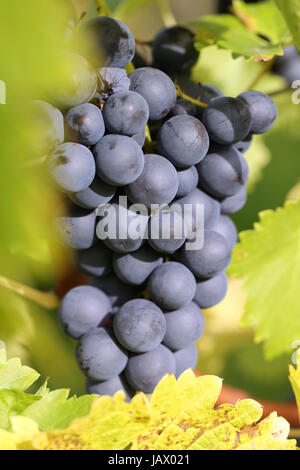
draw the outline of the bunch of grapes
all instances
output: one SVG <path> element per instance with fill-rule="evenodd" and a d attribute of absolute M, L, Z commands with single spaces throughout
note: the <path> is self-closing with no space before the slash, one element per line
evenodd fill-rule
<path fill-rule="evenodd" d="M 240 210 L 246 202 L 246 187 L 249 171 L 243 154 L 250 147 L 252 135 L 266 132 L 274 125 L 277 112 L 273 101 L 263 93 L 249 90 L 236 98 L 225 97 L 219 89 L 208 84 L 196 84 L 189 78 L 191 69 L 198 57 L 192 32 L 180 26 L 166 28 L 159 32 L 152 43 L 153 66 L 137 68 L 128 77 L 124 68 L 134 59 L 136 41 L 128 28 L 118 20 L 106 17 L 98 17 L 87 22 L 78 34 L 80 52 L 64 58 L 69 63 L 71 88 L 61 86 L 55 98 L 56 107 L 44 102 L 35 102 L 36 110 L 46 124 L 43 142 L 54 149 L 46 161 L 54 183 L 69 199 L 69 212 L 57 217 L 55 223 L 59 238 L 74 250 L 76 267 L 90 276 L 89 285 L 75 287 L 65 295 L 59 311 L 59 321 L 67 334 L 78 341 L 77 354 L 78 364 L 87 378 L 87 392 L 112 395 L 122 388 L 129 399 L 136 391 L 151 393 L 165 373 L 180 374 L 188 368 L 195 368 L 197 360 L 196 342 L 203 334 L 205 321 L 202 310 L 214 306 L 225 297 L 227 289 L 226 269 L 230 263 L 232 250 L 237 241 L 237 230 L 228 215 Z M 178 90 L 185 98 L 176 99 Z M 145 126 L 149 134 L 145 143 Z"/>

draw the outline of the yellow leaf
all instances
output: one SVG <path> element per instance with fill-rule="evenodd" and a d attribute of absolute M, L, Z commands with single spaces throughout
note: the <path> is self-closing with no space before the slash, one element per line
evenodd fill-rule
<path fill-rule="evenodd" d="M 289 377 L 294 393 L 295 394 L 299 412 L 299 420 L 300 418 L 300 349 L 298 350 L 297 359 L 297 369 L 292 366 L 290 366 L 289 371 L 290 373 Z"/>

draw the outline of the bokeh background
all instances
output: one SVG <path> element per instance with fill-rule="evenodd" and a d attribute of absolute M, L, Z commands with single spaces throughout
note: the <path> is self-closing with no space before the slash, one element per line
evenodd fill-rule
<path fill-rule="evenodd" d="M 61 43 L 63 25 L 68 21 L 70 37 L 79 17 L 83 22 L 98 13 L 94 0 L 72 0 L 77 14 L 70 9 L 67 1 L 57 0 L 47 3 L 29 0 L 25 2 L 6 2 L 1 6 L 0 27 L 1 60 L 0 65 L 0 79 L 5 81 L 7 88 L 7 105 L 0 105 L 0 297 L 0 339 L 6 343 L 9 356 L 19 356 L 27 364 L 38 370 L 43 378 L 50 377 L 49 384 L 52 388 L 70 388 L 73 393 L 84 394 L 84 380 L 76 365 L 74 355 L 75 344 L 62 333 L 58 325 L 51 290 L 61 294 L 68 287 L 84 281 L 72 267 L 71 254 L 57 244 L 52 232 L 52 218 L 60 202 L 33 150 L 35 137 L 26 125 L 25 103 L 32 98 L 40 98 L 51 92 L 63 77 L 64 71 L 59 65 L 57 52 L 66 46 Z M 253 331 L 240 328 L 239 323 L 245 302 L 241 281 L 231 278 L 228 297 L 215 308 L 205 312 L 207 323 L 206 333 L 199 343 L 199 371 L 223 376 L 226 385 L 240 389 L 259 399 L 290 403 L 294 398 L 288 380 L 288 365 L 291 360 L 290 354 L 271 361 L 265 360 L 262 345 L 253 343 Z M 246 156 L 250 166 L 249 199 L 245 208 L 233 217 L 239 231 L 252 228 L 260 211 L 282 206 L 285 200 L 298 198 L 300 191 L 300 107 L 291 103 L 292 90 L 274 96 L 279 112 L 279 119 L 274 129 L 267 136 L 257 137 L 253 146 Z M 204 49 L 193 71 L 193 78 L 199 82 L 208 82 L 220 87 L 225 94 L 235 96 L 247 89 L 259 74 L 263 65 L 240 58 L 233 60 L 230 53 L 212 46 Z M 157 2 L 140 1 L 141 7 L 137 9 L 123 8 L 118 0 L 110 0 L 109 4 L 128 25 L 140 42 L 151 40 L 154 34 L 164 26 Z M 217 12 L 219 2 L 211 0 L 171 0 L 169 4 L 177 22 L 193 19 L 204 14 Z M 271 71 L 257 85 L 257 89 L 270 93 L 285 89 L 286 81 Z M 150 60 L 148 45 L 137 48 L 145 60 Z M 30 300 L 34 294 L 28 287 L 39 291 L 37 302 Z M 7 280 L 19 282 L 22 286 L 11 283 Z"/>

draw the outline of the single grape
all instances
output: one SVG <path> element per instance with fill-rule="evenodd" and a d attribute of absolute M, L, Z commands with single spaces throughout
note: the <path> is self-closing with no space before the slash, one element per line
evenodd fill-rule
<path fill-rule="evenodd" d="M 96 72 L 92 68 L 88 61 L 82 56 L 76 54 L 62 53 L 59 66 L 62 72 L 57 74 L 57 80 L 52 81 L 50 93 L 54 98 L 54 100 L 58 107 L 65 109 L 69 109 L 81 104 L 89 102 L 94 96 L 97 90 L 98 81 Z"/>
<path fill-rule="evenodd" d="M 86 104 L 79 105 L 69 110 L 65 117 L 66 125 L 66 130 L 69 140 L 88 146 L 95 145 L 103 136 L 105 132 L 105 127 L 101 111 L 98 107 L 90 103 L 84 103 Z"/>
<path fill-rule="evenodd" d="M 140 214 L 128 209 L 120 204 L 114 203 L 108 207 L 104 207 L 105 214 L 100 217 L 100 221 L 97 225 L 97 237 L 102 240 L 109 249 L 121 253 L 129 253 L 138 250 L 141 246 L 143 244 L 148 222 L 148 215 Z"/>
<path fill-rule="evenodd" d="M 182 115 L 182 114 L 196 117 L 197 113 L 197 106 L 190 101 L 186 99 L 178 99 L 174 107 L 171 109 L 170 114 L 171 116 Z"/>
<path fill-rule="evenodd" d="M 112 271 L 112 253 L 105 245 L 101 243 L 97 243 L 96 245 L 86 250 L 80 250 L 76 252 L 75 257 L 75 262 L 78 269 L 82 272 L 90 276 L 99 277 L 109 275 Z"/>
<path fill-rule="evenodd" d="M 64 143 L 57 146 L 49 157 L 48 162 L 48 167 L 53 180 L 60 190 L 66 192 L 76 192 L 84 190 L 91 184 L 95 176 L 96 170 L 93 156 L 90 150 L 81 144 L 73 143 Z"/>
<path fill-rule="evenodd" d="M 121 281 L 127 284 L 139 286 L 146 282 L 149 277 L 155 268 L 162 264 L 163 258 L 146 244 L 135 252 L 126 254 L 114 253 L 113 258 L 113 265 L 114 271 Z"/>
<path fill-rule="evenodd" d="M 152 48 L 154 63 L 161 69 L 165 71 L 177 71 L 179 72 L 191 69 L 196 62 L 199 54 L 194 45 L 194 35 L 191 31 L 184 27 L 175 25 L 177 26 L 168 27 L 161 30 L 155 37 L 152 44 Z"/>
<path fill-rule="evenodd" d="M 151 120 L 159 120 L 168 115 L 168 114 L 175 104 L 177 96 L 175 87 L 171 79 L 162 71 L 149 67 L 143 67 L 132 72 L 130 76 L 131 84 L 130 89 L 142 95 L 148 104 L 150 113 L 149 116 Z"/>
<path fill-rule="evenodd" d="M 224 237 L 218 233 L 213 231 L 206 231 L 204 233 L 204 244 L 202 248 L 197 250 L 187 250 L 184 245 L 182 252 L 182 261 L 194 274 L 198 279 L 208 279 L 215 276 L 225 270 L 229 266 L 231 259 L 231 251 L 229 246 Z"/>
<path fill-rule="evenodd" d="M 120 92 L 124 92 L 129 91 L 130 84 L 130 80 L 125 70 L 121 68 L 113 67 L 104 67 L 99 69 L 98 73 L 100 85 L 99 86 L 99 95 L 101 98 L 101 103 L 104 104 L 109 97 L 115 93 Z"/>
<path fill-rule="evenodd" d="M 112 273 L 107 276 L 99 278 L 97 277 L 92 277 L 89 282 L 90 285 L 98 288 L 99 289 L 103 290 L 108 297 L 111 302 L 113 308 L 113 312 L 117 311 L 124 303 L 128 301 L 137 296 L 138 290 L 133 286 L 123 283 L 116 275 Z"/>
<path fill-rule="evenodd" d="M 146 136 L 145 129 L 143 129 L 143 130 L 131 136 L 138 144 L 142 149 L 145 143 Z"/>
<path fill-rule="evenodd" d="M 29 103 L 28 110 L 28 124 L 29 122 L 28 133 L 31 139 L 30 143 L 39 157 L 49 153 L 56 145 L 61 144 L 64 140 L 64 119 L 61 111 L 45 101 L 36 100 Z"/>
<path fill-rule="evenodd" d="M 257 134 L 261 134 L 265 133 L 271 129 L 274 125 L 277 118 L 277 108 L 272 98 L 264 93 L 254 90 L 250 90 L 241 94 L 240 94 L 238 98 L 247 104 L 250 110 L 252 121 L 251 133 Z"/>
<path fill-rule="evenodd" d="M 162 309 L 170 311 L 179 309 L 190 303 L 195 294 L 196 288 L 196 282 L 192 272 L 183 265 L 176 262 L 167 262 L 155 269 L 148 281 L 148 290 L 150 299 L 158 305 Z"/>
<path fill-rule="evenodd" d="M 166 318 L 160 309 L 153 303 L 147 300 L 141 299 L 134 299 L 123 305 L 119 311 L 115 314 L 113 324 L 114 333 L 119 342 L 129 351 L 137 353 L 143 353 L 155 349 L 162 341 L 166 333 Z"/>
<path fill-rule="evenodd" d="M 185 370 L 190 369 L 194 370 L 196 368 L 198 357 L 198 353 L 197 348 L 195 344 L 190 344 L 190 345 L 183 349 L 174 352 L 174 355 L 176 363 L 176 378 L 179 378 L 180 376 Z"/>
<path fill-rule="evenodd" d="M 125 395 L 127 403 L 134 396 L 134 392 L 125 379 L 122 375 L 118 375 L 106 381 L 100 382 L 87 378 L 86 383 L 86 390 L 88 394 L 96 394 L 102 396 L 106 395 L 110 396 L 114 396 L 117 392 L 122 391 Z"/>
<path fill-rule="evenodd" d="M 117 342 L 111 331 L 109 329 L 100 327 L 91 330 L 82 336 L 78 344 L 76 353 L 79 366 L 82 371 L 87 377 L 97 381 L 103 381 L 111 379 L 121 373 L 126 367 L 128 360 L 127 354 L 121 346 Z"/>
<path fill-rule="evenodd" d="M 176 362 L 173 354 L 169 349 L 162 345 L 159 345 L 158 347 L 148 352 L 141 354 L 133 355 L 129 358 L 127 366 L 125 370 L 125 376 L 130 385 L 136 390 L 149 394 L 153 393 L 154 389 L 163 377 L 168 373 L 175 374 L 176 368 Z"/>
<path fill-rule="evenodd" d="M 214 227 L 213 230 L 218 233 L 222 235 L 226 240 L 231 250 L 233 250 L 237 242 L 238 238 L 238 234 L 237 229 L 235 225 L 231 219 L 227 216 L 223 215 L 221 215 L 218 222 L 217 223 Z"/>
<path fill-rule="evenodd" d="M 115 195 L 116 189 L 115 187 L 106 183 L 96 176 L 93 181 L 89 187 L 81 191 L 74 193 L 69 194 L 70 199 L 78 206 L 87 209 L 95 209 L 104 205 L 113 199 Z"/>
<path fill-rule="evenodd" d="M 141 95 L 133 91 L 115 92 L 111 97 L 110 96 L 104 105 L 103 110 L 103 115 L 106 128 L 112 133 L 130 136 L 142 131 L 146 126 L 149 116 L 149 108 L 147 103 Z"/>
<path fill-rule="evenodd" d="M 240 141 L 234 144 L 233 143 L 233 147 L 237 149 L 238 151 L 242 153 L 246 153 L 250 148 L 252 144 L 253 140 L 252 134 L 250 134 L 242 141 Z"/>
<path fill-rule="evenodd" d="M 83 25 L 79 34 L 79 44 L 84 46 L 84 54 L 96 68 L 103 67 L 116 67 L 125 68 L 133 59 L 135 52 L 135 40 L 130 30 L 125 24 L 118 20 L 110 17 L 101 16 L 89 20 Z"/>
<path fill-rule="evenodd" d="M 69 214 L 56 217 L 55 222 L 55 228 L 58 236 L 61 242 L 74 249 L 79 250 L 84 250 L 92 247 L 96 240 L 95 232 L 96 226 L 96 211 L 88 211 L 75 206 L 70 209 Z"/>
<path fill-rule="evenodd" d="M 173 210 L 162 210 L 157 212 L 150 218 L 148 228 L 148 240 L 153 249 L 161 253 L 171 254 L 176 252 L 184 243 L 187 236 L 187 232 L 182 215 Z"/>
<path fill-rule="evenodd" d="M 199 180 L 198 172 L 196 167 L 195 166 L 191 166 L 190 168 L 177 171 L 179 180 L 179 184 L 178 189 L 176 196 L 176 197 L 181 198 L 186 196 L 195 190 L 198 184 Z"/>
<path fill-rule="evenodd" d="M 173 117 L 164 123 L 160 129 L 157 143 L 159 152 L 173 163 L 176 167 L 183 168 L 187 168 L 200 162 L 207 154 L 209 147 L 209 138 L 206 130 L 203 124 L 197 119 L 192 116 L 183 115 Z"/>
<path fill-rule="evenodd" d="M 66 294 L 61 303 L 58 313 L 59 320 L 66 334 L 75 339 L 79 338 L 90 330 L 99 326 L 104 326 L 107 324 L 111 310 L 111 303 L 105 293 L 95 287 L 83 285 L 73 288 Z"/>
<path fill-rule="evenodd" d="M 199 189 L 196 188 L 186 196 L 177 200 L 175 204 L 179 204 L 181 206 L 187 231 L 189 237 L 196 233 L 200 229 L 210 230 L 215 226 L 220 216 L 220 203 Z M 203 207 L 204 215 L 204 221 L 202 221 L 199 211 Z"/>
<path fill-rule="evenodd" d="M 166 333 L 163 340 L 163 344 L 173 351 L 182 349 L 199 340 L 203 334 L 205 326 L 205 322 L 203 314 L 197 304 L 191 301 L 190 303 L 175 311 L 165 313 L 166 325 Z"/>
<path fill-rule="evenodd" d="M 228 280 L 226 275 L 224 272 L 211 278 L 197 283 L 197 287 L 195 296 L 193 300 L 199 307 L 205 309 L 210 308 L 216 305 L 222 301 L 225 297 L 228 289 Z"/>
<path fill-rule="evenodd" d="M 178 175 L 173 165 L 165 158 L 159 155 L 151 154 L 146 154 L 144 161 L 144 168 L 140 176 L 132 183 L 127 186 L 126 193 L 130 200 L 134 203 L 144 204 L 148 208 L 150 209 L 152 204 L 155 204 L 163 206 L 169 204 L 174 198 L 177 192 L 178 186 Z"/>
<path fill-rule="evenodd" d="M 109 184 L 120 186 L 126 185 L 134 182 L 142 173 L 144 166 L 144 156 L 142 150 L 135 140 L 129 137 L 120 135 L 115 135 L 111 134 L 105 136 L 98 142 L 93 151 L 96 163 L 97 174 L 102 180 Z"/>
<path fill-rule="evenodd" d="M 229 97 L 219 97 L 212 100 L 208 105 L 203 114 L 203 122 L 212 140 L 221 145 L 231 145 L 246 138 L 250 133 L 252 125 L 252 117 L 248 105 L 242 100 Z"/>
<path fill-rule="evenodd" d="M 243 208 L 246 203 L 247 199 L 247 191 L 245 187 L 244 186 L 240 192 L 233 196 L 225 199 L 221 202 L 221 213 L 225 215 L 228 214 L 232 214 L 237 212 Z"/>
<path fill-rule="evenodd" d="M 247 162 L 244 157 L 239 151 L 232 147 L 215 146 L 201 162 L 197 166 L 199 177 L 199 183 L 202 188 L 213 197 L 220 198 L 230 197 L 240 192 L 247 182 L 249 177 L 249 168 Z"/>

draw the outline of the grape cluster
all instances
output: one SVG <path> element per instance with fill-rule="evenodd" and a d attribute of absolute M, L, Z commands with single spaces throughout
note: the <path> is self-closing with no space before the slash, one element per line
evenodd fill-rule
<path fill-rule="evenodd" d="M 225 297 L 227 289 L 226 269 L 231 261 L 231 252 L 237 241 L 237 230 L 228 215 L 240 210 L 247 200 L 246 185 L 249 173 L 243 153 L 251 146 L 252 135 L 268 131 L 276 120 L 276 107 L 269 97 L 257 91 L 247 91 L 236 98 L 226 97 L 213 85 L 193 83 L 189 76 L 198 55 L 193 44 L 193 33 L 180 26 L 162 29 L 153 41 L 153 66 L 139 67 L 128 76 L 124 68 L 134 59 L 135 42 L 129 28 L 114 18 L 99 17 L 87 22 L 80 31 L 78 43 L 81 55 L 75 54 L 68 58 L 72 73 L 70 79 L 72 87 L 61 87 L 54 106 L 36 101 L 40 119 L 44 122 L 44 138 L 54 148 L 47 160 L 49 171 L 56 186 L 69 198 L 68 213 L 58 215 L 55 222 L 59 238 L 75 250 L 75 265 L 90 277 L 89 285 L 74 287 L 63 298 L 59 312 L 59 321 L 67 334 L 78 341 L 77 354 L 78 364 L 87 378 L 87 392 L 111 395 L 122 388 L 129 399 L 137 389 L 151 394 L 159 381 L 167 372 L 179 376 L 186 368 L 195 368 L 197 360 L 196 342 L 203 334 L 205 322 L 202 310 L 214 306 Z M 98 227 L 113 214 L 117 214 L 115 232 L 106 227 L 106 237 L 99 239 Z M 190 249 L 200 230 L 204 234 L 201 246 Z M 186 95 L 194 99 L 178 99 L 174 80 Z M 145 208 L 137 211 L 119 201 L 126 197 L 133 205 Z M 145 143 L 145 128 L 147 124 L 153 138 Z M 203 218 L 198 222 L 196 206 L 204 208 Z M 130 225 L 138 226 L 138 237 L 130 231 Z M 105 214 L 98 209 L 105 208 Z"/>

